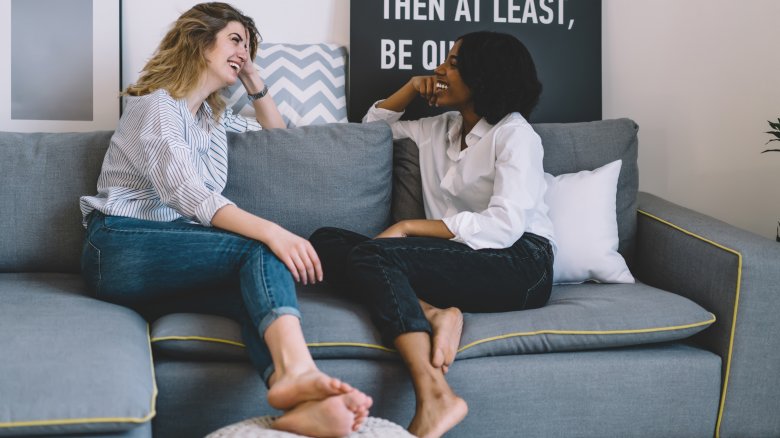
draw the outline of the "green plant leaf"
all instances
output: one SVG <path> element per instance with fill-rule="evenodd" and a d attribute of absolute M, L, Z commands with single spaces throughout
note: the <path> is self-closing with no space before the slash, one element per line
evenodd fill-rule
<path fill-rule="evenodd" d="M 765 131 L 766 134 L 769 134 L 775 137 L 767 141 L 765 145 L 773 141 L 780 141 L 780 118 L 778 118 L 778 124 L 768 120 L 767 123 L 775 130 L 769 131 Z M 776 149 L 769 149 L 762 151 L 762 153 L 769 152 L 780 152 L 780 150 Z"/>

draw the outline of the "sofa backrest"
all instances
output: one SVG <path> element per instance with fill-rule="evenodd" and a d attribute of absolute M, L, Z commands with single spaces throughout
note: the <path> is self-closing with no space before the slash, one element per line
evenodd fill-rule
<path fill-rule="evenodd" d="M 372 235 L 384 229 L 389 223 L 392 165 L 392 142 L 390 128 L 383 122 L 364 124 L 332 124 L 230 135 L 229 176 L 224 194 L 243 208 L 275 222 L 306 238 L 319 226 L 339 226 Z M 96 194 L 96 183 L 112 131 L 83 133 L 44 133 L 28 134 L 0 132 L 0 153 L 4 159 L 0 162 L 0 236 L 0 272 L 79 272 L 83 232 L 79 207 L 79 196 Z"/>
<path fill-rule="evenodd" d="M 223 194 L 246 210 L 272 221 L 307 239 L 318 227 L 329 226 L 344 228 L 372 237 L 389 226 L 392 170 L 392 135 L 389 127 L 384 121 L 364 124 L 339 123 L 227 135 L 230 146 L 228 182 Z"/>
<path fill-rule="evenodd" d="M 348 227 L 370 234 L 389 222 L 391 160 L 389 128 L 382 123 L 370 124 L 338 124 L 303 127 L 287 131 L 270 131 L 248 135 L 231 135 L 230 174 L 225 194 L 246 209 L 263 214 L 305 237 L 316 227 L 327 225 Z M 96 193 L 96 182 L 112 131 L 81 133 L 0 133 L 0 237 L 0 272 L 78 272 L 83 235 L 78 200 L 81 195 Z M 620 119 L 583 123 L 534 125 L 545 146 L 545 169 L 554 175 L 594 169 L 617 159 L 623 159 L 617 198 L 620 251 L 630 261 L 636 227 L 637 157 L 637 126 L 632 120 Z M 280 181 L 273 187 L 270 181 Z"/>
<path fill-rule="evenodd" d="M 0 230 L 0 272 L 78 272 L 83 233 L 79 203 L 79 196 L 96 193 L 96 183 L 104 156 L 112 134 L 111 130 L 81 133 L 14 133 L 0 132 Z"/>

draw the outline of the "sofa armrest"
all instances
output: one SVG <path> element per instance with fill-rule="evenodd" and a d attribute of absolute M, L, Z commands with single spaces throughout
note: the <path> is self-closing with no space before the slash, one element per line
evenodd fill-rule
<path fill-rule="evenodd" d="M 780 436 L 780 419 L 775 415 L 777 403 L 780 398 L 780 374 L 775 370 L 780 358 L 780 317 L 780 244 L 664 200 L 656 196 L 640 192 L 638 198 L 636 256 L 632 268 L 638 279 L 647 284 L 682 295 L 696 302 L 716 315 L 718 322 L 694 338 L 694 342 L 720 355 L 723 361 L 722 391 L 715 436 Z"/>

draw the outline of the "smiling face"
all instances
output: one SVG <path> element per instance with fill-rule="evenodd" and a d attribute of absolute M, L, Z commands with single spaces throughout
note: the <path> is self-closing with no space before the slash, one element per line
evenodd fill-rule
<path fill-rule="evenodd" d="M 458 54 L 462 41 L 458 39 L 451 49 L 446 60 L 433 71 L 437 80 L 436 89 L 437 105 L 450 107 L 459 110 L 469 107 L 473 105 L 472 93 L 468 86 L 464 83 L 458 69 Z"/>
<path fill-rule="evenodd" d="M 227 26 L 217 33 L 216 39 L 211 47 L 207 49 L 205 55 L 208 66 L 205 74 L 208 82 L 215 91 L 224 87 L 234 84 L 237 79 L 239 73 L 249 58 L 248 49 L 248 35 L 244 26 L 236 21 L 230 21 Z"/>

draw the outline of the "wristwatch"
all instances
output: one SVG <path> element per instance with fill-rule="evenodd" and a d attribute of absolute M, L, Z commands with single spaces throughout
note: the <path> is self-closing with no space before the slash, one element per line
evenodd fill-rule
<path fill-rule="evenodd" d="M 247 97 L 251 103 L 252 102 L 255 101 L 254 100 L 263 98 L 268 92 L 268 88 L 265 84 L 264 87 L 260 92 L 253 94 L 251 94 L 247 93 Z"/>

